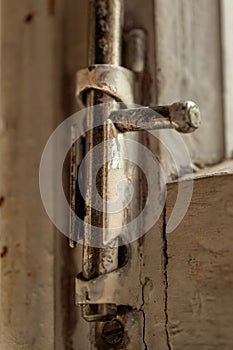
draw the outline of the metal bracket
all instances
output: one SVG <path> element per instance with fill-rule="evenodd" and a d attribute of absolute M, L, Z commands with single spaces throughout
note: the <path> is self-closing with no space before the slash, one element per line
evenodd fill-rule
<path fill-rule="evenodd" d="M 84 280 L 81 273 L 76 277 L 76 303 L 81 305 L 84 304 L 110 304 L 130 306 L 134 308 L 140 308 L 142 300 L 138 286 L 138 282 L 135 276 L 137 263 L 136 260 L 138 256 L 138 249 L 136 245 L 131 244 L 130 249 L 130 257 L 125 265 L 109 273 L 104 274 L 90 280 Z M 129 298 L 129 290 L 130 292 L 130 301 Z"/>
<path fill-rule="evenodd" d="M 77 71 L 77 78 L 76 93 L 77 99 L 80 105 L 84 107 L 86 106 L 86 96 L 87 91 L 92 89 L 98 91 L 105 93 L 112 97 L 119 102 L 129 103 L 133 103 L 133 83 L 134 77 L 133 72 L 126 68 L 120 66 L 116 66 L 107 64 L 101 65 L 94 65 L 84 69 Z"/>

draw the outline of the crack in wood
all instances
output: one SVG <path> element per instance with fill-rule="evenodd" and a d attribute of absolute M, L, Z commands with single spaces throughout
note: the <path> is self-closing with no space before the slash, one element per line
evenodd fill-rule
<path fill-rule="evenodd" d="M 149 280 L 147 277 L 145 281 L 142 285 L 142 302 L 141 306 L 139 310 L 142 312 L 143 320 L 143 338 L 144 350 L 148 350 L 148 346 L 147 346 L 145 338 L 146 330 L 146 316 L 144 311 L 145 299 L 144 295 L 145 291 L 145 288 Z"/>
<path fill-rule="evenodd" d="M 172 349 L 170 341 L 168 326 L 168 312 L 167 308 L 168 304 L 168 274 L 167 270 L 168 266 L 168 255 L 167 251 L 168 247 L 167 245 L 166 228 L 166 206 L 164 207 L 163 220 L 163 231 L 162 235 L 163 239 L 163 246 L 164 266 L 164 290 L 165 300 L 164 304 L 165 322 L 165 331 L 168 349 L 170 350 Z"/>
<path fill-rule="evenodd" d="M 139 276 L 141 288 L 141 295 L 142 301 L 139 310 L 142 314 L 143 321 L 142 330 L 142 339 L 144 346 L 144 350 L 148 350 L 148 347 L 146 341 L 146 317 L 144 309 L 145 301 L 145 288 L 150 278 L 146 277 L 143 283 L 142 273 L 143 257 L 143 253 L 142 253 L 139 248 L 140 264 L 141 266 Z M 142 249 L 142 246 L 141 247 Z"/>

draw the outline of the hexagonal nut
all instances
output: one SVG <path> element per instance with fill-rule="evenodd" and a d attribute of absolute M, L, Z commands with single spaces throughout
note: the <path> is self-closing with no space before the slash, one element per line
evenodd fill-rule
<path fill-rule="evenodd" d="M 193 101 L 179 101 L 181 102 L 176 102 L 172 104 L 169 108 L 169 115 L 171 123 L 175 126 L 176 130 L 183 133 L 190 133 L 194 131 L 199 128 L 201 121 L 201 116 L 199 108 Z"/>

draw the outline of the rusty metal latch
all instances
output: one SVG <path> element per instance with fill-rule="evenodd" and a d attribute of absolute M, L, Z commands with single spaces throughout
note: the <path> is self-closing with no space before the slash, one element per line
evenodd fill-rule
<path fill-rule="evenodd" d="M 134 45 L 138 45 L 135 53 L 139 56 L 139 60 L 131 59 L 131 70 L 121 66 L 121 37 L 123 0 L 111 0 L 95 1 L 91 0 L 90 5 L 90 40 L 88 68 L 84 68 L 77 73 L 77 83 L 76 94 L 79 104 L 83 107 L 87 107 L 107 101 L 107 105 L 100 116 L 104 124 L 97 130 L 93 129 L 87 133 L 85 140 L 84 155 L 88 153 L 92 148 L 104 141 L 111 141 L 110 146 L 115 153 L 117 137 L 124 137 L 124 133 L 145 130 L 153 130 L 173 128 L 180 132 L 187 133 L 195 131 L 200 126 L 200 112 L 198 106 L 193 101 L 181 101 L 165 106 L 140 107 L 133 105 L 134 99 L 134 71 L 138 72 L 144 69 L 144 34 L 142 30 L 133 30 L 132 34 Z M 117 244 L 109 245 L 99 248 L 85 244 L 92 234 L 90 228 L 85 228 L 84 234 L 83 265 L 82 271 L 76 278 L 76 303 L 82 306 L 82 316 L 88 321 L 103 321 L 117 316 L 117 305 L 124 305 L 139 309 L 142 304 L 142 297 L 136 283 L 132 270 L 132 266 L 137 263 L 138 248 L 131 244 L 120 248 Z M 80 209 L 77 205 L 77 198 L 78 194 L 77 181 L 78 166 L 74 146 L 72 150 L 71 179 L 71 199 L 72 209 L 77 213 Z M 90 225 L 94 222 L 108 224 L 108 214 L 92 210 L 89 205 L 85 205 L 85 197 L 82 204 L 83 218 Z M 105 166 L 98 176 L 98 191 L 104 199 L 108 198 L 107 183 L 112 164 L 109 168 Z M 86 185 L 88 196 L 94 201 L 94 195 L 90 190 L 94 182 L 92 174 L 95 159 L 90 158 L 85 170 Z M 71 242 L 77 237 L 75 217 L 71 216 Z M 101 156 L 104 165 L 106 162 L 106 151 L 103 144 Z M 128 169 L 125 165 L 118 171 L 118 179 L 124 171 L 127 175 Z M 89 111 L 87 118 L 89 124 L 93 126 L 93 114 Z M 122 108 L 116 107 L 116 102 L 122 102 Z M 130 289 L 130 301 L 128 289 Z"/>
<path fill-rule="evenodd" d="M 200 126 L 200 112 L 198 107 L 193 101 L 181 101 L 165 106 L 141 107 L 117 110 L 110 113 L 109 118 L 116 126 L 120 133 L 132 131 L 173 128 L 182 133 L 189 133 L 194 131 Z M 82 273 L 77 276 L 76 285 L 76 303 L 80 305 L 105 304 L 114 305 L 129 305 L 134 308 L 139 308 L 142 302 L 134 277 L 127 262 L 124 266 L 105 274 L 93 278 L 89 280 L 84 279 Z M 85 106 L 85 95 L 88 90 L 92 89 L 103 92 L 112 96 L 118 101 L 128 103 L 132 101 L 133 73 L 127 69 L 120 67 L 116 67 L 109 65 L 95 65 L 89 68 L 81 70 L 77 75 L 77 97 L 81 104 Z M 126 286 L 126 276 L 127 278 L 127 285 L 130 286 L 130 300 L 122 288 L 113 288 L 112 286 Z M 99 320 L 93 314 L 90 318 L 86 317 L 87 320 Z M 137 252 L 131 255 L 137 255 Z"/>

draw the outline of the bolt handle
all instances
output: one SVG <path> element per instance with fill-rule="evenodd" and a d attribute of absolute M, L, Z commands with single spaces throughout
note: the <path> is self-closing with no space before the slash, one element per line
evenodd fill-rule
<path fill-rule="evenodd" d="M 199 108 L 194 102 L 190 101 L 181 101 L 170 104 L 172 105 L 143 107 L 117 110 L 111 113 L 110 118 L 120 131 L 123 132 L 143 130 L 157 130 L 161 129 L 174 128 L 178 131 L 184 133 L 190 133 L 196 130 L 200 126 L 201 120 L 201 116 Z"/>

